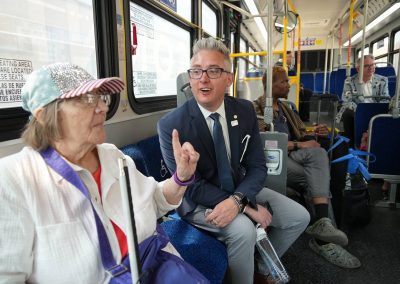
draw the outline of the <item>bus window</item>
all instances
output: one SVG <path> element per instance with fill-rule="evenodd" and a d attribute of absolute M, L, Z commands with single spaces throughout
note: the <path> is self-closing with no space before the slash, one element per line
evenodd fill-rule
<path fill-rule="evenodd" d="M 131 64 L 127 59 L 128 69 L 128 74 L 131 69 L 131 81 L 128 85 L 129 100 L 132 107 L 138 114 L 142 113 L 167 108 L 158 102 L 162 99 L 167 99 L 172 96 L 176 97 L 177 92 L 176 87 L 176 79 L 179 74 L 186 71 L 189 67 L 191 35 L 189 31 L 177 25 L 143 6 L 130 2 L 129 6 L 130 14 L 130 35 L 132 32 L 132 24 L 136 26 L 137 44 L 136 53 L 131 56 Z M 153 101 L 153 107 L 146 107 L 144 103 Z M 166 107 L 174 107 L 170 104 Z"/>
<path fill-rule="evenodd" d="M 217 14 L 208 4 L 203 1 L 202 2 L 202 26 L 205 32 L 211 36 L 215 38 L 217 37 Z"/>
<path fill-rule="evenodd" d="M 393 55 L 393 65 L 396 72 L 397 74 L 398 62 L 399 57 L 400 39 L 400 30 L 396 32 L 394 36 L 394 40 Z"/>
<path fill-rule="evenodd" d="M 380 39 L 372 44 L 372 49 L 373 55 L 376 59 L 375 62 L 387 62 L 388 46 L 389 37 L 388 36 L 384 36 L 386 37 Z"/>
<path fill-rule="evenodd" d="M 191 22 L 192 20 L 192 1 L 182 0 L 173 1 L 176 3 L 176 12 L 181 16 L 187 20 Z"/>
<path fill-rule="evenodd" d="M 2 4 L 2 8 L 0 20 L 0 108 L 0 141 L 19 138 L 21 130 L 28 118 L 28 113 L 21 108 L 21 91 L 29 73 L 45 65 L 57 62 L 69 62 L 77 64 L 87 70 L 93 77 L 97 78 L 98 62 L 95 40 L 95 20 L 93 16 L 93 0 L 78 0 L 64 1 L 58 0 L 52 1 L 4 0 Z"/>
<path fill-rule="evenodd" d="M 369 54 L 369 46 L 366 46 L 364 49 L 364 56 Z M 361 56 L 361 48 L 358 52 L 357 58 L 360 58 Z"/>
<path fill-rule="evenodd" d="M 20 93 L 27 76 L 32 70 L 54 62 L 70 62 L 80 65 L 97 78 L 97 71 L 93 13 L 92 1 L 55 1 L 47 2 L 43 1 L 7 0 L 2 3 L 2 15 L 0 19 L 0 25 L 3 29 L 0 33 L 0 63 L 1 93 L 0 108 L 21 107 Z"/>

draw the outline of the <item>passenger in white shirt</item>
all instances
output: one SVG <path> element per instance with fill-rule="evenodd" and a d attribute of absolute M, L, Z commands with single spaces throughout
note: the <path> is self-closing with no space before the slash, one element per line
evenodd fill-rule
<path fill-rule="evenodd" d="M 139 244 L 155 233 L 157 219 L 169 211 L 178 207 L 185 192 L 187 181 L 193 177 L 199 156 L 189 143 L 180 144 L 177 131 L 174 130 L 172 140 L 177 168 L 175 176 L 162 183 L 156 182 L 153 178 L 142 175 L 136 168 L 132 159 L 124 155 L 114 145 L 104 144 L 105 136 L 104 124 L 111 94 L 121 92 L 125 84 L 118 78 L 95 79 L 83 69 L 75 65 L 60 63 L 46 66 L 32 73 L 22 91 L 23 108 L 33 114 L 22 136 L 28 146 L 19 153 L 0 159 L 0 283 L 107 283 L 111 280 L 102 263 L 102 255 L 95 218 L 95 213 L 103 226 L 115 261 L 118 265 L 127 252 L 126 229 L 119 184 L 118 158 L 124 157 L 127 162 Z M 88 194 L 88 199 L 76 186 L 69 182 L 67 175 L 56 171 L 44 157 L 44 153 L 50 153 L 62 164 L 72 170 L 85 187 Z M 178 254 L 170 243 L 163 249 L 174 254 Z"/>

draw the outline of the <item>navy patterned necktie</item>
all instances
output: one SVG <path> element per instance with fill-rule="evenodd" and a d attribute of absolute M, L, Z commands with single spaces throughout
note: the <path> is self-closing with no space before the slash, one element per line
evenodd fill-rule
<path fill-rule="evenodd" d="M 213 134 L 213 139 L 216 156 L 217 162 L 218 173 L 220 184 L 222 189 L 232 192 L 235 190 L 234 185 L 231 173 L 231 167 L 227 152 L 223 135 L 222 127 L 219 121 L 219 113 L 212 113 L 209 117 L 214 120 L 214 124 L 212 132 Z"/>

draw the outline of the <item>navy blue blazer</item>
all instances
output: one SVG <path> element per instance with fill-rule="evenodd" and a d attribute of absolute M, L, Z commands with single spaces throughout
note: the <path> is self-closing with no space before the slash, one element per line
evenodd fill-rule
<path fill-rule="evenodd" d="M 232 193 L 220 188 L 213 140 L 205 119 L 193 97 L 180 107 L 164 116 L 158 123 L 158 131 L 162 155 L 172 174 L 176 168 L 172 145 L 172 132 L 174 128 L 178 130 L 181 144 L 189 141 L 200 155 L 196 171 L 196 182 L 187 188 L 182 204 L 178 209 L 178 213 L 183 216 L 192 211 L 199 204 L 212 209 L 220 202 L 229 197 Z M 263 187 L 267 173 L 266 162 L 258 128 L 257 119 L 252 103 L 246 100 L 225 96 L 225 109 L 229 133 L 231 154 L 231 164 L 235 186 L 235 192 L 242 192 L 254 206 L 255 204 L 255 196 Z M 246 150 L 246 137 L 249 137 Z M 240 160 L 243 154 L 242 162 Z"/>

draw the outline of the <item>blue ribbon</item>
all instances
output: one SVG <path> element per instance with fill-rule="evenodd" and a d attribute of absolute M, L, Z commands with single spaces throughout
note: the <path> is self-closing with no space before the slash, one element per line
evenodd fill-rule
<path fill-rule="evenodd" d="M 339 145 L 343 142 L 344 142 L 348 143 L 350 140 L 349 138 L 339 135 L 336 136 L 337 141 L 327 150 L 327 154 L 328 153 L 331 151 L 332 151 Z"/>
<path fill-rule="evenodd" d="M 354 174 L 359 170 L 360 172 L 366 180 L 370 180 L 372 178 L 371 177 L 366 167 L 366 160 L 360 157 L 361 156 L 370 156 L 374 159 L 373 160 L 369 162 L 374 163 L 376 159 L 376 156 L 371 153 L 359 150 L 355 150 L 351 148 L 349 148 L 349 154 L 334 160 L 332 163 L 337 163 L 343 161 L 348 160 L 348 170 L 347 168 L 348 173 L 353 174 Z"/>

